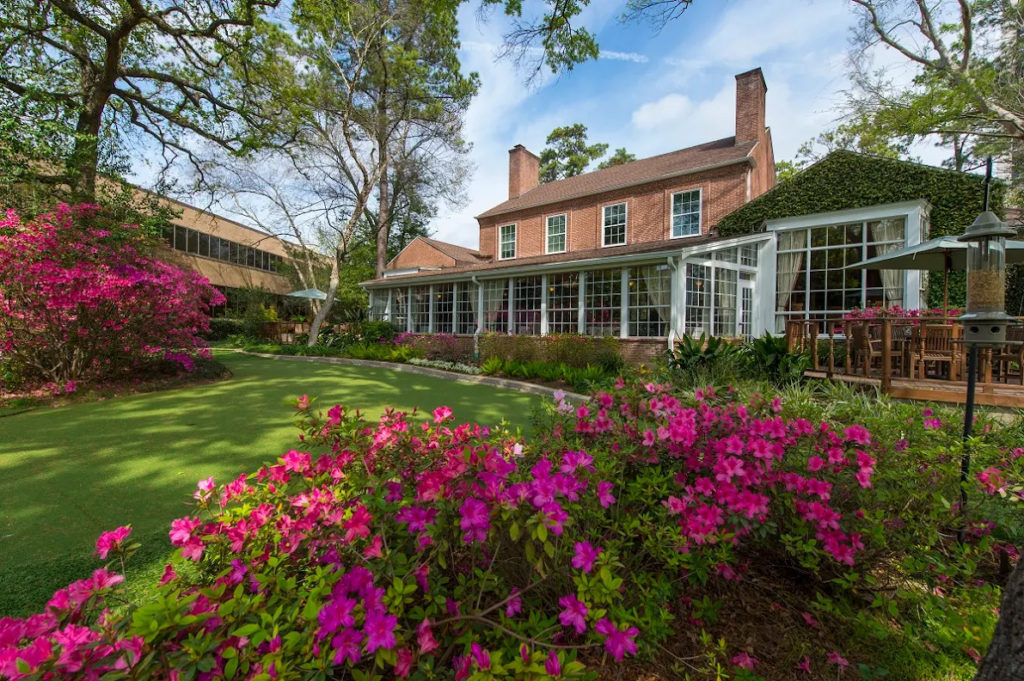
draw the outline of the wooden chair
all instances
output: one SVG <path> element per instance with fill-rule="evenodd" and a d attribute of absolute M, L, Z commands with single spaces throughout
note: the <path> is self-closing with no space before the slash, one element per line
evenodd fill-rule
<path fill-rule="evenodd" d="M 959 366 L 956 339 L 958 338 L 959 324 L 932 324 L 925 322 L 915 329 L 914 336 L 911 342 L 911 353 L 914 371 L 921 380 L 926 378 L 929 364 L 934 365 L 937 369 L 943 365 L 947 366 L 947 375 L 949 380 L 956 380 Z"/>
<path fill-rule="evenodd" d="M 871 339 L 867 322 L 850 321 L 849 326 L 855 367 L 860 368 L 864 376 L 869 376 L 875 358 L 881 363 L 882 356 L 881 340 Z"/>
<path fill-rule="evenodd" d="M 1013 366 L 1016 363 L 1020 384 L 1024 386 L 1024 326 L 1016 325 L 1008 327 L 1006 332 L 1007 344 L 995 350 L 991 360 L 998 377 L 1005 377 L 1004 379 L 1008 384 Z"/>

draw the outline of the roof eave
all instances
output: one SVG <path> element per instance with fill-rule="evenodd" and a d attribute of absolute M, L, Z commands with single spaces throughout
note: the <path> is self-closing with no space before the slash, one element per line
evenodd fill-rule
<path fill-rule="evenodd" d="M 743 163 L 752 165 L 756 163 L 753 157 L 748 154 L 737 158 L 665 174 L 650 178 L 611 186 L 600 190 L 596 192 L 576 194 L 517 208 L 495 212 L 487 211 L 474 217 L 475 219 L 490 218 L 551 205 L 580 198 L 584 196 L 602 194 L 665 180 L 717 169 Z"/>

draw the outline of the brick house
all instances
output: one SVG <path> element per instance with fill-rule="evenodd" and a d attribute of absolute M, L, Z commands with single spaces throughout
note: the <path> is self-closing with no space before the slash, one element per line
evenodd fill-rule
<path fill-rule="evenodd" d="M 369 292 L 371 318 L 388 320 L 412 333 L 442 332 L 470 336 L 484 332 L 542 335 L 567 332 L 620 337 L 625 356 L 638 359 L 662 350 L 682 334 L 749 338 L 777 328 L 781 320 L 776 316 L 779 231 L 755 224 L 741 234 L 721 235 L 717 227 L 724 217 L 775 187 L 775 169 L 770 130 L 765 121 L 766 85 L 760 68 L 736 75 L 735 136 L 545 184 L 538 184 L 539 158 L 519 144 L 509 151 L 509 199 L 479 215 L 479 245 L 476 251 L 431 239 L 416 239 L 390 263 L 383 277 L 362 284 Z M 782 255 L 783 265 L 790 266 L 796 255 Z"/>

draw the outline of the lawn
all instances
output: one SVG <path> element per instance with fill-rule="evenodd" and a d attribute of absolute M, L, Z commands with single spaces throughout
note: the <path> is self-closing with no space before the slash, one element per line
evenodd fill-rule
<path fill-rule="evenodd" d="M 298 444 L 293 411 L 285 402 L 303 393 L 318 397 L 321 408 L 337 403 L 360 409 L 371 419 L 388 407 L 429 410 L 444 403 L 453 409 L 458 420 L 495 424 L 503 419 L 526 430 L 536 397 L 485 386 L 460 384 L 396 371 L 258 358 L 222 352 L 217 357 L 235 374 L 231 379 L 207 385 L 50 409 L 42 408 L 0 419 L 0 616 L 38 606 L 57 587 L 87 574 L 101 563 L 88 557 L 98 533 L 130 522 L 145 548 L 138 562 L 160 563 L 167 553 L 166 529 L 170 519 L 187 513 L 196 481 L 212 475 L 220 483 L 254 469 Z"/>

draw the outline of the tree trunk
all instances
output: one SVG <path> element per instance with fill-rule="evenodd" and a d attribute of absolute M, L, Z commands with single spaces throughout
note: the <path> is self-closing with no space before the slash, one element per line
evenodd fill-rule
<path fill-rule="evenodd" d="M 1021 681 L 1024 677 L 1024 560 L 1019 560 L 1004 589 L 1000 607 L 1000 616 L 993 635 L 992 641 L 973 681 Z"/>
<path fill-rule="evenodd" d="M 387 261 L 387 249 L 390 230 L 390 210 L 389 179 L 387 171 L 387 161 L 384 161 L 384 168 L 379 181 L 379 203 L 377 219 L 376 248 L 376 278 L 382 278 Z"/>
<path fill-rule="evenodd" d="M 98 147 L 98 138 L 107 97 L 94 90 L 89 97 L 86 105 L 79 114 L 76 126 L 76 137 L 74 147 L 68 163 L 68 174 L 72 179 L 71 192 L 75 203 L 95 203 L 97 169 L 99 156 Z M 83 74 L 83 80 L 91 77 Z"/>
<path fill-rule="evenodd" d="M 331 271 L 328 291 L 326 292 L 327 296 L 317 312 L 312 322 L 307 343 L 307 348 L 316 345 L 321 328 L 332 308 L 340 281 L 339 270 L 342 254 L 341 249 L 338 249 L 333 260 Z"/>

